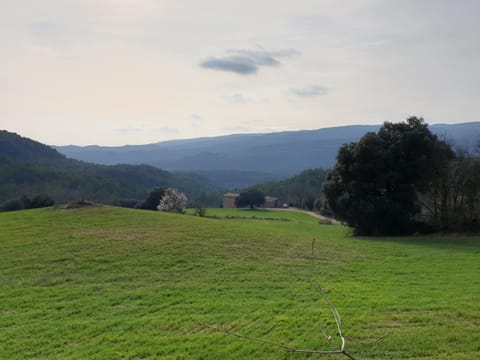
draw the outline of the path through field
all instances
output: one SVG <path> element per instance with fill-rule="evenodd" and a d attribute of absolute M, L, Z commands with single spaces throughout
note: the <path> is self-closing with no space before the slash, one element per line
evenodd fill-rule
<path fill-rule="evenodd" d="M 304 213 L 319 219 L 325 220 L 329 220 L 336 224 L 340 224 L 341 223 L 332 218 L 327 217 L 315 212 L 297 208 L 293 207 L 288 207 L 290 208 L 272 208 L 268 210 L 283 211 L 292 211 Z"/>

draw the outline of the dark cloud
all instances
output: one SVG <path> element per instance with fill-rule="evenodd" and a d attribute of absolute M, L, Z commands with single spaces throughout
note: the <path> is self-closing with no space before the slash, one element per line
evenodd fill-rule
<path fill-rule="evenodd" d="M 204 68 L 213 70 L 231 72 L 242 75 L 247 75 L 254 74 L 263 66 L 276 66 L 280 64 L 280 61 L 276 58 L 287 57 L 299 54 L 299 52 L 293 49 L 272 51 L 260 50 L 229 50 L 227 55 L 220 57 L 211 57 L 204 60 L 199 65 Z"/>
<path fill-rule="evenodd" d="M 209 58 L 201 62 L 200 66 L 207 69 L 223 71 L 231 72 L 244 75 L 253 74 L 257 72 L 258 66 L 247 57 L 235 56 L 229 56 L 231 57 L 215 58 Z"/>
<path fill-rule="evenodd" d="M 294 88 L 290 89 L 290 92 L 295 95 L 303 97 L 310 97 L 323 96 L 328 94 L 329 92 L 329 88 L 324 86 L 318 85 L 312 85 L 302 88 Z"/>

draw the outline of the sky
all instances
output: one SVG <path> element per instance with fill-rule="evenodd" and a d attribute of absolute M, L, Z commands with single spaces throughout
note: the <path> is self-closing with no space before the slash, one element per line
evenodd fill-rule
<path fill-rule="evenodd" d="M 380 124 L 386 121 L 399 122 L 412 115 L 423 116 L 428 123 L 456 123 L 480 120 L 480 1 L 476 0 L 254 0 L 0 0 L 0 128 L 52 145 L 108 145 L 143 144 L 166 140 L 230 134 L 312 129 L 353 124 Z"/>

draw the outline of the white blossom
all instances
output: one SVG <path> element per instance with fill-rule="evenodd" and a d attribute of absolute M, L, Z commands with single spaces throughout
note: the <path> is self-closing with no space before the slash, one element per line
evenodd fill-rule
<path fill-rule="evenodd" d="M 186 206 L 188 200 L 185 194 L 181 192 L 174 188 L 167 188 L 164 195 L 161 200 L 157 208 L 160 211 L 172 212 L 183 213 Z"/>

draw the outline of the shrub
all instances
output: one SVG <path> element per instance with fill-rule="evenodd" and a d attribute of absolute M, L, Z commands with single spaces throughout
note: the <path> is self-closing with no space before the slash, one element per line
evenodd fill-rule
<path fill-rule="evenodd" d="M 24 209 L 24 206 L 22 201 L 18 199 L 14 199 L 12 200 L 6 201 L 6 202 L 2 204 L 1 209 L 3 211 L 15 211 Z"/>
<path fill-rule="evenodd" d="M 197 206 L 194 211 L 194 215 L 196 216 L 203 217 L 206 215 L 207 209 L 206 207 L 198 206 Z"/>
<path fill-rule="evenodd" d="M 43 195 L 38 195 L 32 198 L 30 202 L 30 208 L 38 208 L 47 207 L 51 206 L 55 204 L 55 201 L 51 198 L 49 196 L 45 195 L 41 194 Z"/>

